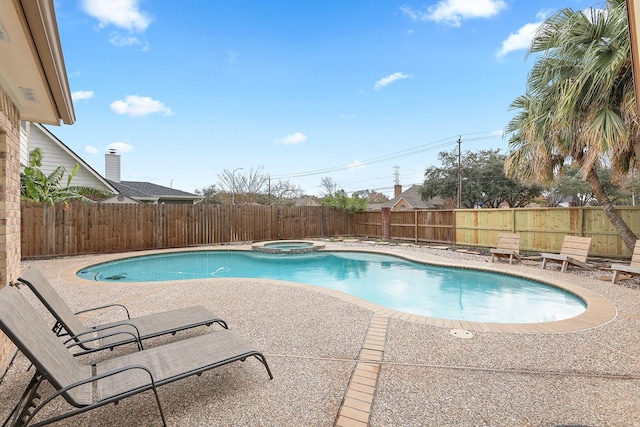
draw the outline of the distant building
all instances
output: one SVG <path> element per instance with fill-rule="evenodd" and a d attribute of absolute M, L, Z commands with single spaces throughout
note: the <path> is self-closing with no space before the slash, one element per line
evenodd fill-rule
<path fill-rule="evenodd" d="M 146 203 L 193 204 L 199 202 L 204 197 L 183 191 L 147 182 L 131 181 L 120 181 L 120 156 L 113 151 L 105 155 L 105 174 L 106 178 L 101 175 L 45 127 L 37 123 L 26 123 L 26 128 L 24 133 L 26 137 L 26 148 L 21 156 L 27 158 L 26 153 L 38 148 L 42 151 L 43 162 L 40 168 L 45 174 L 50 175 L 58 166 L 62 166 L 66 169 L 65 178 L 78 163 L 79 169 L 71 183 L 73 186 L 96 187 L 112 192 L 115 196 L 99 201 L 103 203 Z M 21 160 L 26 165 L 27 161 Z"/>
<path fill-rule="evenodd" d="M 316 199 L 312 197 L 299 197 L 301 198 L 296 198 L 292 199 L 293 202 L 295 206 L 315 206 L 313 207 L 321 206 L 321 203 Z"/>
<path fill-rule="evenodd" d="M 413 185 L 403 193 L 401 185 L 394 185 L 394 192 L 395 195 L 393 199 L 382 204 L 381 207 L 389 207 L 393 211 L 399 211 L 421 209 L 438 209 L 442 208 L 444 203 L 442 199 L 438 197 L 426 201 L 422 200 L 421 193 L 421 185 Z"/>
<path fill-rule="evenodd" d="M 115 198 L 109 199 L 109 202 L 118 203 L 129 203 L 133 200 L 142 203 L 161 204 L 165 203 L 170 204 L 194 204 L 202 200 L 205 197 L 183 191 L 143 181 L 121 181 L 120 176 L 120 155 L 116 154 L 116 150 L 111 150 L 105 156 L 105 175 L 110 185 L 117 189 L 118 193 L 126 198 Z"/>

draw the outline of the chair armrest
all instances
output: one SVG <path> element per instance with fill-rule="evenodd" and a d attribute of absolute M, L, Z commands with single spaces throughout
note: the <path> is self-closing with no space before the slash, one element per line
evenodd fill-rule
<path fill-rule="evenodd" d="M 540 255 L 543 259 L 545 258 L 553 260 L 559 260 L 563 261 L 567 259 L 567 255 L 562 254 L 550 253 L 541 253 Z"/>
<path fill-rule="evenodd" d="M 109 337 L 123 335 L 127 335 L 131 337 L 138 347 L 138 351 L 144 350 L 142 342 L 138 336 L 132 332 L 124 331 L 120 331 L 98 336 L 100 337 L 92 337 L 80 340 L 76 340 L 75 337 L 70 338 L 63 342 L 67 349 L 71 349 L 75 347 L 79 347 L 83 350 L 73 353 L 74 356 L 84 355 L 93 352 L 108 349 L 113 349 L 117 344 L 98 345 L 98 346 L 87 351 L 83 345 L 89 343 L 97 341 Z"/>
<path fill-rule="evenodd" d="M 69 335 L 69 338 L 62 343 L 66 345 L 71 341 L 75 341 L 75 344 L 68 345 L 67 348 L 99 340 L 103 338 L 120 335 L 130 335 L 136 343 L 138 347 L 138 350 L 143 350 L 143 346 L 141 336 L 138 328 L 134 324 L 128 323 L 119 323 L 114 325 L 106 325 L 98 326 L 87 331 L 74 335 Z M 88 338 L 77 340 L 79 338 L 96 332 L 114 330 L 116 331 L 101 335 L 98 337 L 92 336 Z M 95 351 L 102 349 L 110 348 L 114 345 L 105 345 L 103 346 L 99 346 Z M 134 329 L 134 331 L 118 330 L 117 329 L 122 327 L 130 327 Z M 78 353 L 75 355 L 85 354 L 86 352 Z"/>
<path fill-rule="evenodd" d="M 123 308 L 129 320 L 131 318 L 128 310 L 127 307 L 122 304 L 114 303 L 113 304 L 109 304 L 101 306 L 95 307 L 90 308 L 79 311 L 73 314 L 79 314 L 98 310 L 106 308 L 117 307 Z"/>
<path fill-rule="evenodd" d="M 90 383 L 92 383 L 104 378 L 124 373 L 133 370 L 144 370 L 149 376 L 149 383 L 148 388 L 139 388 L 134 392 L 140 392 L 150 388 L 154 392 L 164 423 L 164 415 L 160 406 L 159 399 L 157 393 L 157 388 L 151 371 L 146 367 L 139 365 L 130 365 L 84 379 L 57 390 L 50 396 L 40 402 L 40 404 L 31 411 L 25 425 L 30 422 L 41 409 L 54 399 L 75 388 Z M 94 402 L 81 409 L 67 413 L 63 418 L 76 414 L 113 401 L 117 402 L 123 397 L 134 394 L 132 390 L 123 396 L 114 396 Z M 62 419 L 61 417 L 55 417 L 43 422 L 44 424 Z"/>

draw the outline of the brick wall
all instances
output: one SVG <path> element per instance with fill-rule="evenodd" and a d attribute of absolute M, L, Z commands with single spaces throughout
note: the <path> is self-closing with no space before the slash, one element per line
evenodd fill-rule
<path fill-rule="evenodd" d="M 0 289 L 17 279 L 20 273 L 20 173 L 20 115 L 18 110 L 0 87 Z M 15 351 L 13 344 L 0 331 L 0 377 L 4 374 Z"/>

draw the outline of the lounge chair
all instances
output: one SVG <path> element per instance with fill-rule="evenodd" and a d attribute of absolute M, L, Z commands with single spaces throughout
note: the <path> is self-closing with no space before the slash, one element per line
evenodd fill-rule
<path fill-rule="evenodd" d="M 612 264 L 611 269 L 613 272 L 612 280 L 612 284 L 616 284 L 620 278 L 620 274 L 624 273 L 632 277 L 640 276 L 640 239 L 638 239 L 635 244 L 634 249 L 631 260 L 629 265 L 621 264 Z"/>
<path fill-rule="evenodd" d="M 208 370 L 253 356 L 263 364 L 270 379 L 274 379 L 265 357 L 249 343 L 232 331 L 224 329 L 140 351 L 115 357 L 92 364 L 84 364 L 72 355 L 48 328 L 35 309 L 15 287 L 6 287 L 0 290 L 0 328 L 13 342 L 35 367 L 36 371 L 27 388 L 3 425 L 25 426 L 34 421 L 40 410 L 57 397 L 62 397 L 74 408 L 66 412 L 44 420 L 38 420 L 32 425 L 43 425 L 58 421 L 112 402 L 116 403 L 122 399 L 151 389 L 154 394 L 162 422 L 166 426 L 165 418 L 156 387 L 193 375 L 199 375 Z M 56 390 L 50 396 L 41 396 L 40 384 L 47 381 Z"/>
<path fill-rule="evenodd" d="M 520 240 L 519 234 L 511 233 L 499 233 L 496 248 L 490 248 L 491 256 L 491 262 L 495 262 L 495 258 L 509 258 L 509 264 L 512 264 L 514 259 L 519 260 L 520 258 L 519 254 Z"/>
<path fill-rule="evenodd" d="M 560 254 L 544 253 L 541 254 L 542 260 L 542 270 L 546 267 L 547 262 L 550 261 L 563 264 L 560 271 L 564 273 L 569 265 L 571 265 L 583 268 L 592 268 L 593 266 L 587 262 L 587 258 L 591 242 L 591 237 L 580 237 L 567 235 L 564 238 Z"/>
<path fill-rule="evenodd" d="M 203 306 L 196 306 L 168 311 L 134 318 L 130 317 L 128 309 L 123 304 L 111 304 L 92 308 L 73 313 L 53 287 L 40 271 L 32 267 L 22 274 L 18 281 L 27 285 L 43 304 L 49 310 L 56 320 L 53 331 L 60 336 L 70 335 L 69 341 L 73 340 L 77 344 L 76 355 L 114 348 L 121 345 L 135 343 L 139 349 L 143 348 L 142 340 L 201 326 L 216 323 L 227 329 L 226 322 Z M 128 319 L 92 327 L 83 325 L 75 315 L 112 307 L 121 308 Z"/>

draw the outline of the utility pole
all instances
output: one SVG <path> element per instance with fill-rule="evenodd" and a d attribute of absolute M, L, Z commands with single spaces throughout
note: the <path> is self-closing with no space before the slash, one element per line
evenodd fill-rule
<path fill-rule="evenodd" d="M 457 208 L 460 209 L 462 205 L 462 187 L 461 164 L 461 137 L 460 135 L 457 142 L 458 144 L 458 175 L 457 198 Z"/>

